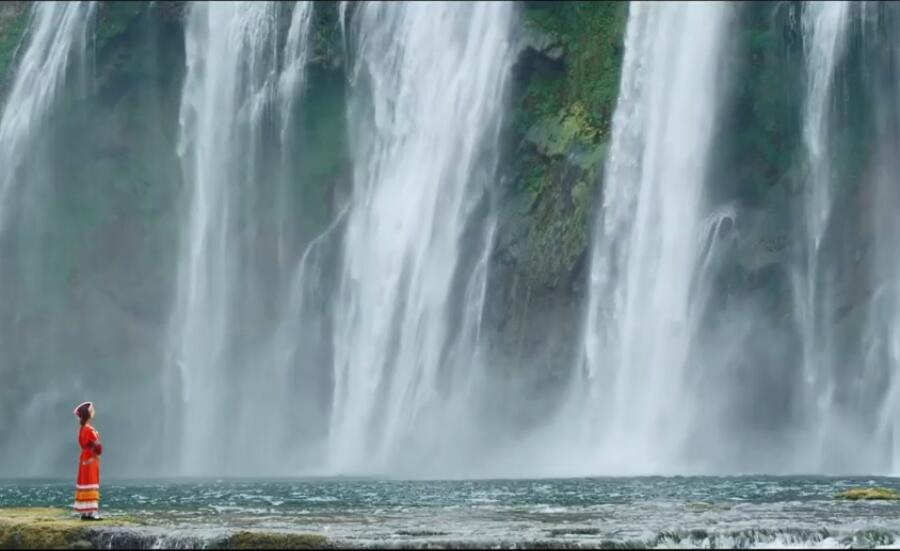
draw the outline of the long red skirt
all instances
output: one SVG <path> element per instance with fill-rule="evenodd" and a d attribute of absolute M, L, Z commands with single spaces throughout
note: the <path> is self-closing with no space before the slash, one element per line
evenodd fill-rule
<path fill-rule="evenodd" d="M 86 514 L 98 511 L 100 496 L 99 492 L 100 476 L 100 458 L 96 451 L 100 442 L 99 433 L 88 424 L 81 428 L 79 435 L 79 444 L 81 448 L 81 453 L 77 475 L 74 508 L 77 513 Z"/>

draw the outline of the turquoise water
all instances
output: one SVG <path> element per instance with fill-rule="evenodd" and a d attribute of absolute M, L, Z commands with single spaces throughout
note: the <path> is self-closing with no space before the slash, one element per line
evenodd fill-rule
<path fill-rule="evenodd" d="M 423 481 L 366 480 L 362 479 L 260 480 L 105 481 L 102 487 L 102 507 L 106 515 L 139 515 L 150 524 L 140 532 L 148 543 L 197 547 L 233 530 L 248 529 L 320 533 L 343 545 L 365 547 L 433 546 L 576 547 L 708 547 L 757 548 L 770 546 L 827 547 L 900 547 L 900 502 L 849 502 L 832 499 L 835 493 L 846 487 L 872 485 L 900 489 L 900 478 L 693 477 L 655 478 L 651 477 L 536 480 Z M 0 481 L 0 506 L 69 506 L 73 491 L 71 481 L 31 480 L 27 481 Z"/>

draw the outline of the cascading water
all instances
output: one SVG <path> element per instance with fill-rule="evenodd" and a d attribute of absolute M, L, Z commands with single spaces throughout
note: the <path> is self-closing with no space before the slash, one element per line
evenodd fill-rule
<path fill-rule="evenodd" d="M 4 214 L 8 206 L 8 194 L 12 192 L 17 183 L 27 179 L 18 172 L 24 159 L 33 148 L 33 140 L 40 136 L 41 127 L 51 114 L 53 106 L 65 82 L 66 74 L 73 60 L 84 60 L 89 24 L 96 6 L 96 2 L 50 2 L 35 4 L 28 45 L 16 69 L 11 89 L 5 103 L 0 124 L 0 166 L 4 167 L 0 178 L 0 229 L 6 220 Z"/>
<path fill-rule="evenodd" d="M 278 101 L 280 105 L 280 118 L 279 141 L 281 148 L 281 166 L 287 167 L 297 145 L 290 130 L 296 118 L 296 106 L 303 93 L 306 82 L 306 67 L 309 60 L 310 50 L 308 35 L 312 19 L 313 1 L 302 0 L 295 3 L 291 15 L 291 20 L 282 54 L 282 67 L 278 81 Z M 289 195 L 282 193 L 278 200 L 279 207 L 278 216 L 278 234 L 284 236 L 292 230 L 289 222 L 294 214 L 289 207 L 291 199 Z M 278 244 L 279 263 L 288 263 L 291 257 L 290 248 L 292 243 L 284 239 L 279 239 Z M 283 169 L 280 190 L 283 192 L 290 187 L 290 179 L 293 175 L 292 171 Z"/>
<path fill-rule="evenodd" d="M 828 436 L 840 438 L 839 449 L 853 450 L 849 454 L 857 469 L 888 473 L 893 476 L 900 474 L 900 254 L 896 241 L 900 228 L 897 211 L 900 207 L 900 188 L 896 185 L 900 162 L 896 153 L 900 138 L 900 84 L 894 76 L 900 67 L 896 54 L 900 39 L 897 23 L 900 13 L 895 6 L 872 3 L 852 3 L 848 10 L 849 21 L 845 24 L 845 65 L 864 68 L 864 95 L 856 100 L 865 107 L 874 124 L 862 127 L 873 131 L 863 146 L 872 159 L 869 169 L 863 176 L 871 185 L 873 202 L 863 214 L 870 232 L 860 246 L 856 244 L 854 261 L 868 256 L 868 262 L 861 263 L 870 273 L 860 286 L 872 292 L 859 310 L 864 314 L 858 349 L 858 359 L 850 376 L 833 385 L 844 394 L 829 397 L 840 413 L 853 415 L 848 423 L 838 415 L 831 415 Z M 839 203 L 835 202 L 834 218 L 842 220 L 845 212 L 838 211 Z M 854 45 L 866 55 L 861 60 L 855 57 Z M 838 144 L 829 151 L 841 151 L 846 144 Z M 852 38 L 855 30 L 861 30 L 859 41 Z M 857 116 L 851 123 L 860 124 Z"/>
<path fill-rule="evenodd" d="M 306 71 L 305 71 L 309 56 L 308 37 L 312 14 L 312 2 L 300 1 L 295 3 L 292 12 L 291 21 L 284 47 L 283 58 L 283 68 L 280 74 L 278 85 L 278 91 L 281 108 L 280 116 L 281 120 L 280 139 L 283 144 L 287 139 L 288 125 L 292 116 L 292 108 L 296 100 L 297 93 L 302 92 Z"/>
<path fill-rule="evenodd" d="M 503 93 L 513 59 L 509 36 L 514 7 L 508 3 L 407 2 L 401 3 L 370 3 L 354 6 L 347 31 L 353 59 L 352 73 L 356 89 L 351 111 L 354 190 L 344 240 L 343 266 L 334 317 L 334 385 L 328 466 L 338 472 L 401 470 L 404 464 L 435 468 L 437 445 L 452 448 L 450 433 L 466 421 L 449 417 L 449 402 L 467 399 L 455 390 L 476 369 L 470 357 L 451 353 L 456 342 L 469 338 L 482 306 L 485 262 L 478 263 L 470 277 L 466 270 L 480 255 L 464 250 L 462 245 L 486 200 L 485 188 L 494 176 Z M 484 251 L 490 237 L 490 224 L 475 233 L 484 236 L 477 248 Z"/>
<path fill-rule="evenodd" d="M 84 75 L 89 34 L 96 6 L 96 2 L 49 2 L 34 4 L 25 41 L 20 48 L 16 69 L 7 91 L 0 121 L 0 241 L 4 251 L 0 279 L 0 318 L 7 329 L 9 320 L 14 320 L 11 330 L 0 336 L 4 359 L 0 372 L 0 401 L 17 405 L 4 410 L 5 415 L 15 415 L 18 421 L 4 437 L 20 442 L 32 441 L 35 427 L 54 427 L 53 409 L 66 402 L 66 394 L 45 371 L 17 372 L 17 359 L 24 355 L 18 344 L 17 332 L 25 326 L 19 322 L 29 310 L 24 298 L 41 285 L 43 278 L 46 247 L 21 245 L 43 244 L 38 237 L 48 230 L 51 209 L 45 199 L 47 190 L 54 187 L 50 166 L 55 159 L 52 142 L 53 119 L 67 94 L 71 97 Z M 0 457 L 0 469 L 15 469 L 24 466 L 27 474 L 39 473 L 52 463 L 55 446 L 52 439 L 45 438 L 32 445 L 33 460 L 13 462 L 17 455 Z M 59 435 L 59 430 L 49 429 L 41 432 Z"/>
<path fill-rule="evenodd" d="M 593 49 L 574 13 L 618 40 L 620 12 L 567 3 L 243 3 L 131 4 L 36 2 L 21 46 L 12 54 L 28 12 L 0 8 L 0 60 L 13 59 L 0 126 L 0 417 L 11 420 L 0 439 L 20 443 L 36 460 L 0 453 L 0 477 L 70 472 L 72 403 L 96 399 L 115 475 L 172 474 L 228 475 L 367 474 L 419 477 L 770 472 L 900 473 L 900 232 L 897 146 L 900 142 L 900 9 L 888 3 L 633 3 L 628 11 L 624 64 L 588 264 L 588 294 L 582 292 L 581 232 L 588 163 L 604 154 L 610 83 L 620 74 L 613 48 Z M 580 369 L 561 373 L 563 333 L 585 301 Z M 549 254 L 553 277 L 542 275 L 547 236 L 558 237 L 565 257 Z M 507 89 L 513 112 L 500 140 Z"/>
<path fill-rule="evenodd" d="M 286 223 L 268 223 L 275 211 L 284 219 L 289 213 L 282 208 L 291 178 L 279 169 L 286 156 L 273 146 L 286 142 L 291 112 L 303 88 L 311 3 L 295 3 L 286 39 L 279 36 L 278 11 L 283 5 L 273 2 L 191 3 L 186 26 L 187 73 L 182 96 L 179 150 L 190 195 L 180 267 L 177 299 L 172 321 L 173 363 L 171 394 L 182 398 L 172 424 L 182 425 L 181 472 L 201 472 L 212 467 L 246 471 L 265 459 L 250 451 L 239 457 L 225 457 L 222 451 L 241 438 L 275 449 L 285 437 L 271 422 L 263 434 L 255 426 L 262 419 L 278 419 L 283 402 L 268 400 L 284 382 L 272 376 L 276 364 L 268 359 L 263 346 L 277 312 L 292 260 L 282 258 L 292 242 Z M 280 458 L 266 453 L 275 467 Z"/>
<path fill-rule="evenodd" d="M 585 384 L 589 425 L 590 468 L 611 472 L 661 472 L 678 468 L 679 447 L 690 418 L 690 405 L 686 399 L 686 371 L 696 369 L 697 356 L 691 352 L 706 303 L 708 286 L 702 284 L 710 248 L 704 245 L 730 211 L 711 211 L 704 198 L 708 157 L 715 124 L 721 47 L 731 7 L 723 3 L 636 3 L 630 5 L 622 77 L 604 183 L 603 204 L 592 253 L 584 354 Z"/>
<path fill-rule="evenodd" d="M 802 138 L 808 157 L 808 184 L 802 208 L 805 223 L 801 240 L 803 252 L 802 267 L 794 273 L 795 305 L 802 343 L 803 378 L 807 388 L 811 419 L 818 434 L 813 445 L 820 455 L 824 453 L 825 435 L 829 429 L 834 379 L 831 375 L 831 362 L 835 355 L 831 347 L 833 336 L 830 332 L 834 325 L 831 302 L 833 298 L 831 277 L 823 264 L 822 249 L 832 209 L 832 188 L 834 184 L 830 158 L 833 154 L 829 146 L 830 127 L 828 123 L 833 92 L 834 73 L 842 55 L 846 38 L 849 3 L 840 1 L 804 3 L 801 18 L 807 67 L 807 87 Z"/>

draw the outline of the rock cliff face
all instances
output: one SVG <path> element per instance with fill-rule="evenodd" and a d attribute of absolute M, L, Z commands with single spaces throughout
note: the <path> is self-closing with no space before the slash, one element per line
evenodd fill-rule
<path fill-rule="evenodd" d="M 551 397 L 571 370 L 577 353 L 585 296 L 587 255 L 602 184 L 604 161 L 618 89 L 628 4 L 614 2 L 580 3 L 524 2 L 520 11 L 520 53 L 511 94 L 504 168 L 496 198 L 499 220 L 486 316 L 496 344 L 494 362 L 522 378 L 523 390 L 538 400 Z M 526 365 L 537 368 L 530 374 L 522 367 Z"/>

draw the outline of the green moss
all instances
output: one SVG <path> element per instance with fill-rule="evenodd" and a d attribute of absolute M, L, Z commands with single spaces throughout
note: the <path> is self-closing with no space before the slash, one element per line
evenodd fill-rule
<path fill-rule="evenodd" d="M 521 12 L 533 51 L 525 53 L 519 67 L 513 95 L 512 130 L 516 146 L 512 159 L 516 184 L 510 193 L 527 195 L 528 211 L 516 213 L 524 219 L 514 227 L 526 226 L 524 257 L 519 265 L 525 279 L 519 290 L 555 288 L 567 280 L 586 252 L 590 239 L 591 220 L 618 92 L 627 9 L 627 4 L 615 2 L 525 2 Z"/>
<path fill-rule="evenodd" d="M 528 130 L 525 139 L 535 145 L 539 152 L 546 157 L 556 157 L 569 153 L 577 143 L 589 148 L 595 147 L 602 132 L 598 127 L 594 125 L 587 109 L 582 102 L 576 101 L 570 105 L 564 107 L 558 112 L 550 116 L 545 116 Z"/>
<path fill-rule="evenodd" d="M 877 487 L 868 487 L 864 488 L 852 488 L 842 491 L 835 495 L 835 499 L 856 500 L 900 500 L 900 491 L 892 489 Z"/>
<path fill-rule="evenodd" d="M 591 125 L 599 129 L 602 137 L 608 135 L 617 95 L 623 49 L 623 40 L 627 14 L 627 4 L 620 2 L 525 2 L 523 16 L 529 24 L 559 37 L 565 48 L 564 86 L 553 91 L 564 93 L 554 97 L 545 95 L 539 98 L 537 110 L 548 109 L 556 113 L 561 108 L 579 103 L 585 107 Z M 544 93 L 548 91 L 546 83 L 540 83 L 528 91 L 532 93 Z"/>
<path fill-rule="evenodd" d="M 225 549 L 318 549 L 328 547 L 328 541 L 324 536 L 313 534 L 286 534 L 242 531 L 227 537 L 218 548 Z"/>
<path fill-rule="evenodd" d="M 98 530 L 115 526 L 127 526 L 136 524 L 133 519 L 122 517 L 91 522 L 89 526 L 66 510 L 52 508 L 2 508 L 0 512 L 0 549 L 58 549 L 81 548 L 92 540 L 92 534 Z"/>

